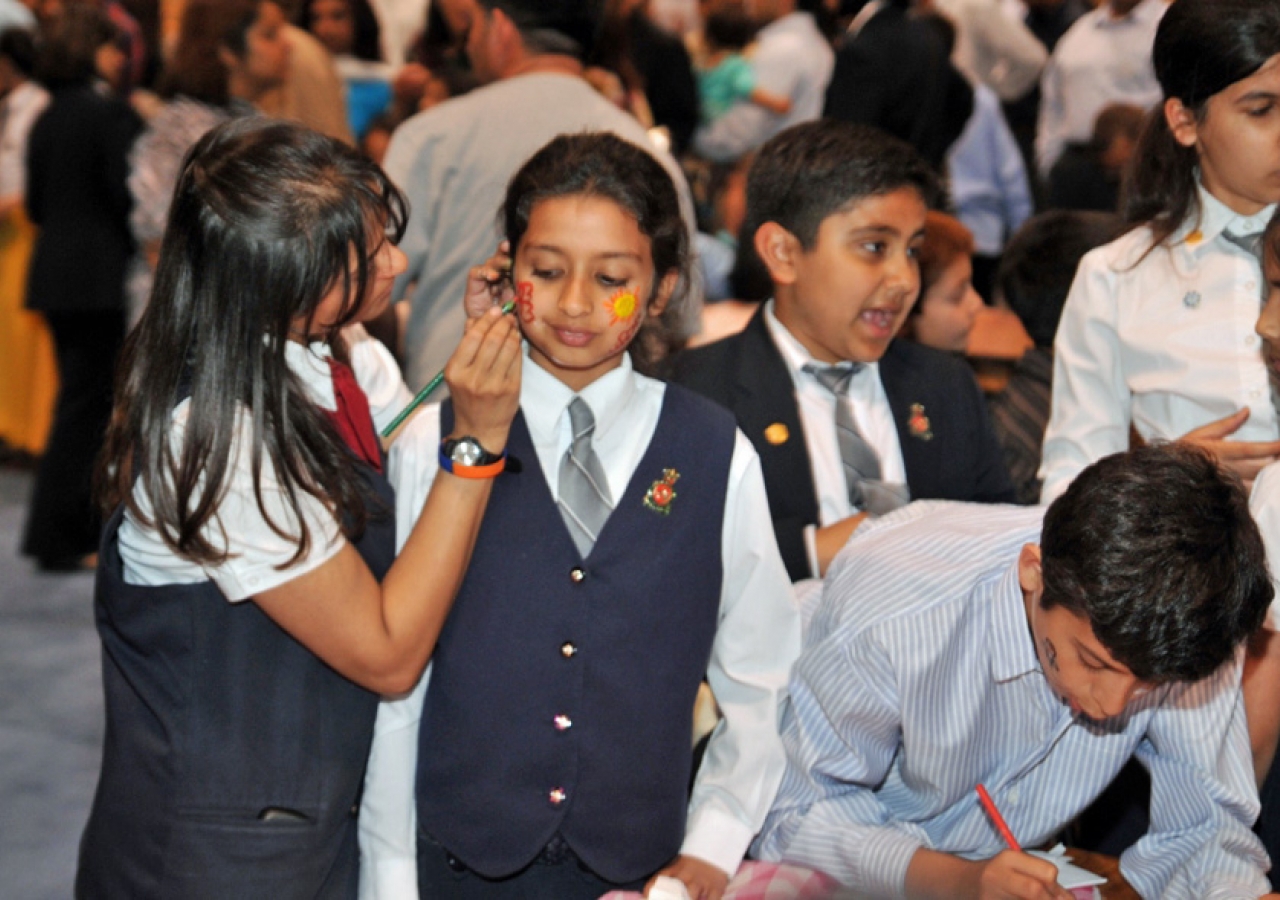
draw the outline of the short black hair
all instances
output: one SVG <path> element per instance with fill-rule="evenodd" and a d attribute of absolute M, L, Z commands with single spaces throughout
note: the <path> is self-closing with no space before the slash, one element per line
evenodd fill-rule
<path fill-rule="evenodd" d="M 1220 468 L 1210 454 L 1191 445 L 1176 442 L 1153 444 L 1105 457 L 1084 470 L 1046 512 L 1040 545 L 1043 583 L 1042 609 L 1059 606 L 1088 619 L 1094 634 L 1111 655 L 1141 680 L 1154 683 L 1200 681 L 1222 666 L 1262 624 L 1273 595 L 1261 535 L 1251 516 L 1244 487 L 1236 476 Z"/>
<path fill-rule="evenodd" d="M 601 0 L 477 0 L 478 5 L 488 13 L 500 8 L 518 29 L 526 47 L 530 52 L 568 55 L 585 61 L 592 56 L 603 25 L 603 5 Z"/>
<path fill-rule="evenodd" d="M 704 37 L 709 46 L 718 49 L 741 51 L 755 38 L 760 24 L 739 7 L 726 7 L 713 10 L 707 15 L 703 24 Z"/>
<path fill-rule="evenodd" d="M 1118 214 L 1094 211 L 1052 210 L 1029 218 L 1009 240 L 1004 249 L 995 277 L 996 292 L 1019 318 L 1037 347 L 1052 347 L 1063 307 L 1081 258 L 1089 251 L 1118 237 L 1125 227 Z"/>
<path fill-rule="evenodd" d="M 923 157 L 911 145 L 871 126 L 832 119 L 821 119 L 792 126 L 767 141 L 760 149 L 748 175 L 745 235 L 752 235 L 765 222 L 776 222 L 797 238 L 806 250 L 813 249 L 821 222 L 834 213 L 850 207 L 868 197 L 884 195 L 906 187 L 917 191 L 928 207 L 938 207 L 943 195 L 937 176 Z"/>
<path fill-rule="evenodd" d="M 59 12 L 45 23 L 37 51 L 36 76 L 43 85 L 51 90 L 67 87 L 78 87 L 90 85 L 96 76 L 96 54 L 100 48 L 119 39 L 120 32 L 103 11 L 94 6 L 78 5 L 65 5 Z"/>

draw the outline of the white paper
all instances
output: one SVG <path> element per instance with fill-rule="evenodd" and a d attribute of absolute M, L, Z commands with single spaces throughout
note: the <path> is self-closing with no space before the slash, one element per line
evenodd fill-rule
<path fill-rule="evenodd" d="M 1058 844 L 1049 851 L 1030 850 L 1026 852 L 1033 856 L 1045 860 L 1054 864 L 1058 870 L 1057 880 L 1060 886 L 1068 890 L 1085 887 L 1102 885 L 1106 884 L 1106 879 L 1076 865 L 1065 855 L 1065 849 L 1062 844 Z"/>

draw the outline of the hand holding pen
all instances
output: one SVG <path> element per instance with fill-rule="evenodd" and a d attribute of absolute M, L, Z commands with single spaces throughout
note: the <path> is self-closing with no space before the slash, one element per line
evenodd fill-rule
<path fill-rule="evenodd" d="M 1017 898 L 1021 900 L 1071 900 L 1072 895 L 1057 883 L 1057 868 L 1050 862 L 1025 854 L 983 784 L 977 784 L 976 789 L 979 799 L 995 827 L 1009 848 L 985 863 L 980 877 L 978 897 L 984 900 L 999 898 Z"/>

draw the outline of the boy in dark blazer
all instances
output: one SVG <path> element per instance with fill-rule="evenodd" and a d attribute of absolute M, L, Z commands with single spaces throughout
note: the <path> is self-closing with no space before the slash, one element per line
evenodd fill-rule
<path fill-rule="evenodd" d="M 919 295 L 918 255 L 927 209 L 941 194 L 930 167 L 910 146 L 870 127 L 823 119 L 788 128 L 763 146 L 748 176 L 747 217 L 755 251 L 769 272 L 775 293 L 740 334 L 678 356 L 670 377 L 729 408 L 760 454 L 777 539 L 792 580 L 820 576 L 863 518 L 914 498 L 1012 502 L 1013 490 L 978 387 L 964 362 L 942 352 L 893 338 Z M 858 485 L 858 475 L 845 475 L 839 405 L 846 404 L 859 435 L 879 459 L 877 477 Z M 828 367 L 846 376 L 833 387 L 826 385 Z"/>

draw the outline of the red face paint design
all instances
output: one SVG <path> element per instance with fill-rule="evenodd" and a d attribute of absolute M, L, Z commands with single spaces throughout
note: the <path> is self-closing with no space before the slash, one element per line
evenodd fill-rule
<path fill-rule="evenodd" d="M 626 349 L 635 337 L 642 323 L 641 317 L 636 317 L 619 335 L 611 351 L 615 353 L 620 352 Z"/>
<path fill-rule="evenodd" d="M 521 322 L 528 324 L 534 320 L 533 297 L 533 284 L 528 281 L 522 281 L 517 284 L 515 302 Z"/>

